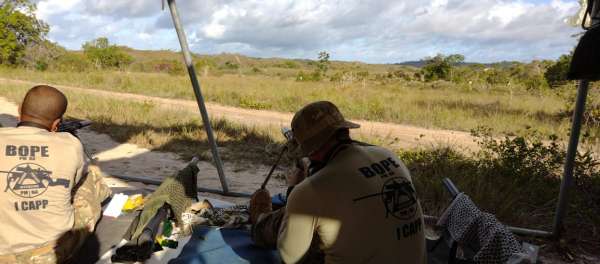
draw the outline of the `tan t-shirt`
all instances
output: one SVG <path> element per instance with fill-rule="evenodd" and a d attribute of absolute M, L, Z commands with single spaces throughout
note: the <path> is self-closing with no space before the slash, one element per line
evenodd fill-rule
<path fill-rule="evenodd" d="M 0 128 L 0 222 L 2 226 L 0 230 L 0 255 L 25 251 L 40 246 L 46 242 L 54 241 L 73 227 L 74 219 L 74 211 L 71 200 L 71 191 L 76 182 L 80 180 L 86 165 L 82 144 L 74 137 L 67 133 L 56 133 L 33 127 L 22 126 L 17 128 Z"/>
<path fill-rule="evenodd" d="M 403 163 L 390 151 L 374 146 L 348 145 L 343 147 L 324 168 L 298 185 L 290 195 L 286 209 L 287 211 L 281 226 L 278 245 L 282 258 L 286 263 L 294 263 L 300 260 L 307 251 L 311 243 L 314 233 L 318 234 L 322 242 L 321 247 L 326 256 L 326 263 L 426 263 L 426 254 L 422 211 L 416 196 L 409 172 Z"/>

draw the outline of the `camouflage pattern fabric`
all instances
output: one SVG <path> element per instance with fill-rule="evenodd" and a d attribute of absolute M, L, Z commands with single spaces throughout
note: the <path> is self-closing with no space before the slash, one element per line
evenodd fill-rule
<path fill-rule="evenodd" d="M 73 188 L 74 224 L 73 229 L 62 236 L 56 241 L 51 241 L 42 247 L 16 254 L 0 256 L 0 264 L 40 264 L 63 263 L 69 263 L 73 257 L 84 243 L 87 237 L 94 232 L 95 226 L 101 215 L 101 202 L 108 198 L 112 194 L 110 190 L 103 180 L 103 176 L 99 168 L 95 165 L 88 166 L 88 174 Z"/>
<path fill-rule="evenodd" d="M 196 226 L 217 226 L 223 228 L 237 229 L 239 228 L 246 229 L 249 225 L 249 213 L 247 205 L 235 205 L 231 207 L 223 208 L 215 208 L 211 206 L 199 209 L 193 208 L 195 204 L 194 204 L 183 213 L 182 214 L 182 234 L 191 234 Z M 205 200 L 196 204 L 211 203 Z"/>
<path fill-rule="evenodd" d="M 197 197 L 197 181 L 196 176 L 200 169 L 194 164 L 190 164 L 175 175 L 167 177 L 161 184 L 145 201 L 143 210 L 140 216 L 139 221 L 132 236 L 132 240 L 136 240 L 140 235 L 148 223 L 155 215 L 158 210 L 166 203 L 169 205 L 175 217 L 175 222 L 178 226 L 182 224 L 182 214 L 192 205 L 193 199 Z"/>
<path fill-rule="evenodd" d="M 252 238 L 255 244 L 259 246 L 271 249 L 276 249 L 277 245 L 277 239 L 284 214 L 285 214 L 285 208 L 281 208 L 281 209 L 268 213 L 261 214 L 258 218 L 257 222 L 252 226 L 251 233 Z"/>
<path fill-rule="evenodd" d="M 77 188 L 74 190 L 75 192 L 73 203 L 75 210 L 75 218 L 74 229 L 84 229 L 91 233 L 94 231 L 95 226 L 101 215 L 101 203 L 111 195 L 111 191 L 104 182 L 102 173 L 97 165 L 90 165 L 88 168 L 88 176 L 82 180 Z"/>

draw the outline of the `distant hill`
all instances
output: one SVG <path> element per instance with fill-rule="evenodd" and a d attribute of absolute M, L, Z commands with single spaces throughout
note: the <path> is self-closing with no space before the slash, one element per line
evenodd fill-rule
<path fill-rule="evenodd" d="M 228 62 L 237 64 L 241 67 L 268 67 L 273 66 L 277 67 L 301 70 L 306 70 L 314 67 L 316 60 L 312 59 L 286 58 L 275 57 L 267 58 L 253 57 L 235 53 L 205 54 L 198 54 L 194 53 L 193 57 L 207 59 L 218 65 L 222 65 Z M 331 69 L 364 71 L 366 70 L 372 73 L 380 73 L 392 71 L 405 67 L 420 68 L 426 65 L 427 61 L 423 60 L 408 61 L 397 63 L 368 63 L 357 61 L 341 61 L 331 60 Z M 181 55 L 178 51 L 170 50 L 138 50 L 125 46 L 118 46 L 130 55 L 134 57 L 136 61 L 165 60 L 181 60 Z M 520 63 L 515 61 L 502 61 L 498 62 L 487 63 L 471 62 L 464 62 L 459 64 L 459 66 L 481 65 L 485 67 L 508 67 L 512 65 Z"/>
<path fill-rule="evenodd" d="M 515 64 L 520 62 L 510 61 L 502 61 L 500 62 L 488 63 L 468 62 L 464 62 L 459 64 L 459 66 L 480 65 L 482 65 L 486 67 L 507 67 Z M 425 60 L 419 60 L 417 61 L 407 61 L 398 63 L 394 63 L 394 65 L 406 66 L 410 66 L 420 68 L 426 65 L 427 61 Z"/>
<path fill-rule="evenodd" d="M 422 67 L 426 65 L 426 61 L 424 60 L 419 60 L 417 61 L 407 61 L 398 63 L 394 63 L 394 65 L 408 66 L 417 67 Z"/>

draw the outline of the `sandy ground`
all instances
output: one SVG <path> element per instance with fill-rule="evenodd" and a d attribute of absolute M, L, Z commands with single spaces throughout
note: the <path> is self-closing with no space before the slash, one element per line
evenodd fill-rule
<path fill-rule="evenodd" d="M 355 132 L 367 136 L 374 136 L 381 138 L 389 139 L 394 141 L 393 147 L 402 148 L 408 148 L 425 147 L 441 145 L 459 146 L 470 149 L 475 149 L 477 145 L 469 133 L 458 131 L 423 128 L 405 125 L 359 120 L 352 120 L 362 126 Z M 265 126 L 288 127 L 294 114 L 273 111 L 245 109 L 221 105 L 214 103 L 206 103 L 207 108 L 211 117 L 216 118 L 225 118 L 234 122 L 252 126 Z M 114 98 L 129 99 L 144 102 L 149 101 L 163 107 L 189 111 L 194 113 L 198 113 L 198 107 L 195 101 L 175 99 L 169 99 L 135 94 L 115 92 L 52 84 L 53 86 L 58 88 Z M 34 82 L 0 78 L 0 82 L 33 85 L 41 84 Z"/>
<path fill-rule="evenodd" d="M 89 154 L 98 159 L 98 163 L 103 172 L 108 175 L 120 175 L 141 177 L 160 180 L 167 176 L 175 173 L 186 166 L 187 162 L 182 160 L 177 154 L 172 153 L 152 151 L 132 144 L 123 144 L 115 142 L 108 135 L 96 133 L 87 129 L 82 129 L 79 134 L 80 138 Z M 261 165 L 250 165 L 244 170 L 240 170 L 238 166 L 225 163 L 224 165 L 230 191 L 252 193 L 260 186 L 269 168 Z M 220 183 L 216 169 L 211 163 L 202 160 L 198 165 L 200 169 L 198 176 L 198 186 L 206 188 L 221 189 Z M 4 126 L 16 126 L 17 106 L 0 96 L 0 123 Z M 127 182 L 108 176 L 105 181 L 112 187 L 132 188 L 141 189 L 155 187 L 136 182 Z M 273 193 L 285 191 L 285 185 L 281 180 L 271 179 L 268 188 Z M 243 203 L 247 199 L 225 197 L 209 194 L 202 194 L 206 196 L 218 198 L 236 203 Z"/>

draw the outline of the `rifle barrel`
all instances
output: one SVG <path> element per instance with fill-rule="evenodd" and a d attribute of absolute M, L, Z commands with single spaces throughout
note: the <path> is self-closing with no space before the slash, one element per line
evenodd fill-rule
<path fill-rule="evenodd" d="M 276 162 L 271 168 L 269 172 L 262 185 L 261 184 L 261 189 L 265 189 L 267 184 L 271 177 L 274 171 L 279 164 L 283 155 L 287 149 L 287 145 L 286 147 L 284 147 L 280 153 Z"/>

